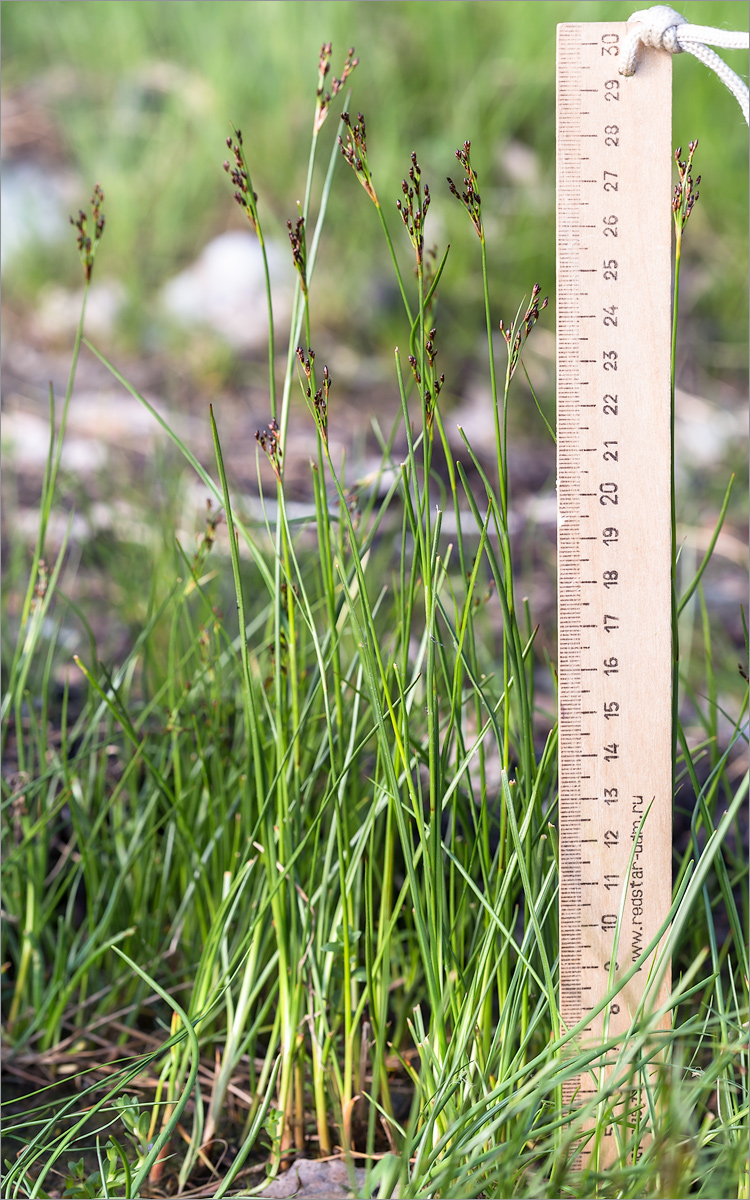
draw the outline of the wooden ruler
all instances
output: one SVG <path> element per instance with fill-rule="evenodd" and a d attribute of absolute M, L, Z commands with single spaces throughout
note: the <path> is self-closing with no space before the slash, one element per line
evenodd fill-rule
<path fill-rule="evenodd" d="M 626 28 L 622 23 L 571 23 L 558 26 L 557 91 L 557 313 L 560 864 L 560 1009 L 565 1028 L 575 1026 L 607 994 L 617 919 L 624 891 L 625 901 L 616 955 L 620 975 L 635 962 L 666 916 L 671 902 L 671 631 L 670 602 L 671 55 L 643 49 L 634 78 L 617 74 Z M 626 1031 L 644 993 L 648 966 L 643 966 L 609 1007 L 608 1035 Z M 563 1098 L 585 1102 L 597 1089 L 589 1074 L 568 1083 Z M 602 1037 L 604 1012 L 591 1017 L 583 1043 Z"/>

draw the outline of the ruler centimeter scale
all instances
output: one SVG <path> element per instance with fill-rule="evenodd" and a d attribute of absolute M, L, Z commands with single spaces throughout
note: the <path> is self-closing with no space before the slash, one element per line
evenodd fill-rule
<path fill-rule="evenodd" d="M 616 954 L 615 979 L 636 961 L 665 918 L 671 902 L 672 846 L 670 518 L 671 152 L 671 56 L 644 48 L 634 78 L 617 73 L 627 26 L 619 23 L 571 23 L 558 26 L 557 81 L 557 317 L 560 857 L 560 999 L 563 1024 L 570 1029 L 594 1009 L 608 992 L 616 926 L 624 890 L 625 901 Z M 650 959 L 609 1006 L 608 1037 L 626 1031 L 644 993 Z M 582 1105 L 596 1092 L 595 1077 L 582 1075 L 564 1085 L 564 1098 Z M 580 1044 L 595 1044 L 604 1031 L 604 1011 L 592 1016 Z M 601 1163 L 615 1153 L 614 1140 L 602 1146 Z"/>

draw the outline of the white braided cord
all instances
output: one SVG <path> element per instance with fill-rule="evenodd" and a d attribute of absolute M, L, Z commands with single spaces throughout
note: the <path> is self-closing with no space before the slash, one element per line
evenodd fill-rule
<path fill-rule="evenodd" d="M 748 33 L 719 30 L 706 26 L 692 25 L 677 11 L 666 5 L 655 5 L 650 8 L 634 12 L 628 20 L 628 33 L 623 47 L 621 75 L 630 76 L 635 73 L 640 44 L 674 53 L 689 52 L 713 70 L 738 101 L 746 121 L 750 126 L 750 95 L 747 84 L 707 45 L 717 45 L 725 48 L 748 49 L 750 42 Z"/>

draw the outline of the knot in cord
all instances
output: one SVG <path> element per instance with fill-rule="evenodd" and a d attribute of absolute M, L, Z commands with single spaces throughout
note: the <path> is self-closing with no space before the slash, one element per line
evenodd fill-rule
<path fill-rule="evenodd" d="M 633 13 L 628 20 L 628 36 L 624 50 L 626 58 L 620 73 L 624 75 L 632 75 L 635 71 L 635 61 L 639 42 L 654 49 L 662 49 L 674 54 L 683 52 L 678 40 L 678 26 L 687 24 L 686 18 L 667 5 L 655 5 L 649 9 L 639 10 Z"/>
<path fill-rule="evenodd" d="M 705 26 L 692 25 L 679 13 L 667 5 L 655 5 L 650 8 L 633 12 L 627 23 L 628 30 L 622 51 L 623 62 L 618 72 L 625 77 L 635 75 L 638 54 L 641 45 L 673 53 L 689 52 L 713 70 L 738 100 L 746 122 L 750 124 L 748 85 L 705 43 L 729 48 L 748 48 L 749 40 L 747 33 L 724 31 Z"/>

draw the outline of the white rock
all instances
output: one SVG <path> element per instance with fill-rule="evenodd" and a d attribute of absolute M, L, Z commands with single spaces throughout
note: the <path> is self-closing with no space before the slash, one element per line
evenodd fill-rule
<path fill-rule="evenodd" d="M 512 139 L 506 143 L 500 154 L 500 161 L 512 183 L 520 186 L 531 187 L 537 186 L 541 180 L 541 164 L 539 156 L 533 148 L 518 140 Z"/>
<path fill-rule="evenodd" d="M 706 470 L 719 464 L 734 444 L 741 446 L 747 441 L 748 432 L 746 411 L 726 408 L 702 398 L 677 389 L 675 400 L 676 471 L 682 476 L 689 470 Z"/>
<path fill-rule="evenodd" d="M 74 393 L 69 406 L 66 434 L 61 455 L 61 468 L 82 476 L 106 467 L 113 449 L 148 452 L 156 442 L 166 437 L 165 432 L 151 414 L 135 399 L 119 389 Z M 40 475 L 45 467 L 49 444 L 49 422 L 47 414 L 7 405 L 3 417 L 0 443 L 6 462 L 16 470 Z M 188 419 L 182 414 L 169 413 L 159 400 L 149 396 L 150 402 L 182 437 L 190 432 Z M 56 397 L 56 424 L 59 429 L 63 402 L 62 397 Z"/>
<path fill-rule="evenodd" d="M 77 193 L 77 182 L 73 174 L 51 171 L 38 162 L 22 160 L 4 163 L 2 175 L 2 224 L 0 228 L 0 252 L 3 273 L 20 252 L 35 243 L 51 244 L 60 241 L 71 233 L 68 216 L 72 202 Z"/>
<path fill-rule="evenodd" d="M 47 285 L 40 293 L 34 318 L 35 333 L 42 338 L 55 341 L 75 334 L 80 317 L 83 289 L 69 290 L 57 285 Z M 110 338 L 115 331 L 125 300 L 125 290 L 122 284 L 114 279 L 91 283 L 87 304 L 84 333 L 93 339 Z"/>
<path fill-rule="evenodd" d="M 165 315 L 179 325 L 186 327 L 208 327 L 236 349 L 259 349 L 267 342 L 268 326 L 264 270 L 261 249 L 256 237 L 249 232 L 233 231 L 221 235 L 207 245 L 195 263 L 168 282 L 161 293 L 161 307 Z M 275 243 L 266 242 L 272 284 L 275 324 L 286 321 L 290 314 L 294 280 L 291 252 Z"/>

